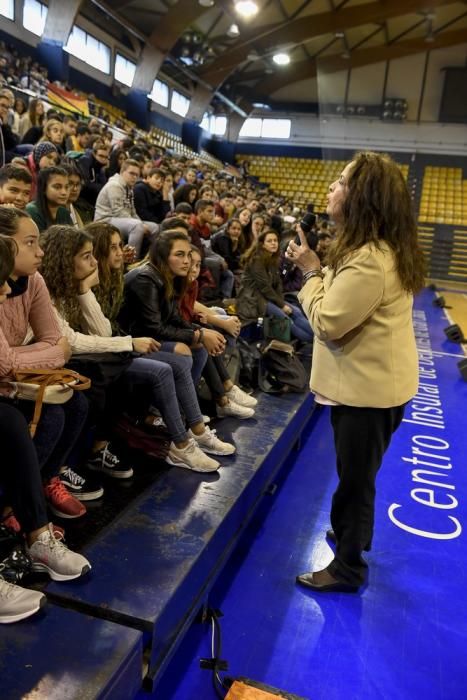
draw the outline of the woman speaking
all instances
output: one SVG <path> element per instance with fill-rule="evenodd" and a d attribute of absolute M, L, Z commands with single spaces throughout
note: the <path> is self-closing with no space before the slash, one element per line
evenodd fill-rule
<path fill-rule="evenodd" d="M 310 386 L 318 403 L 329 405 L 337 459 L 338 486 L 332 498 L 330 539 L 336 543 L 335 557 L 324 570 L 299 575 L 296 582 L 317 591 L 355 591 L 364 583 L 368 567 L 361 554 L 370 549 L 373 534 L 376 475 L 393 434 L 402 421 L 405 404 L 416 394 L 418 383 L 418 360 L 412 321 L 413 294 L 422 288 L 424 281 L 424 259 L 417 241 L 417 231 L 408 190 L 400 169 L 388 156 L 368 152 L 359 154 L 344 169 L 338 180 L 329 186 L 327 213 L 336 224 L 337 234 L 329 250 L 326 267 L 321 271 L 319 257 L 308 247 L 304 234 L 300 234 L 301 246 L 291 240 L 285 255 L 302 271 L 304 282 L 299 299 L 315 334 L 311 380 Z"/>

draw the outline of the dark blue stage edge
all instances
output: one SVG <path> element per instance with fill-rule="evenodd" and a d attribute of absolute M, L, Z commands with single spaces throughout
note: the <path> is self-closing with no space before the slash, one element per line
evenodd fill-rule
<path fill-rule="evenodd" d="M 378 477 L 376 526 L 373 551 L 366 555 L 370 566 L 369 585 L 358 594 L 314 594 L 293 584 L 296 573 L 325 567 L 333 556 L 324 536 L 329 524 L 329 504 L 335 485 L 334 453 L 328 411 L 324 409 L 274 500 L 266 520 L 240 545 L 210 597 L 211 606 L 222 609 L 222 658 L 229 662 L 229 677 L 245 676 L 313 700 L 465 700 L 467 696 L 467 620 L 465 600 L 467 583 L 465 526 L 467 513 L 466 431 L 467 387 L 456 366 L 463 354 L 461 347 L 447 341 L 442 329 L 450 323 L 442 309 L 432 307 L 433 293 L 427 290 L 416 299 L 414 318 L 420 357 L 421 382 L 418 396 L 407 406 L 406 419 L 395 436 Z M 183 657 L 182 651 L 173 659 L 170 675 L 179 679 L 178 683 L 162 682 L 160 700 L 215 699 L 208 672 L 199 669 L 199 658 L 209 656 L 210 642 L 208 628 L 201 628 Z"/>
<path fill-rule="evenodd" d="M 219 425 L 219 431 L 227 438 L 230 430 L 239 452 L 234 458 L 226 458 L 219 474 L 204 476 L 174 468 L 165 474 L 138 499 L 83 552 L 92 560 L 93 570 L 88 579 L 62 585 L 52 584 L 46 589 L 56 602 L 143 631 L 146 646 L 151 646 L 146 686 L 151 688 L 155 685 L 174 651 L 199 610 L 268 487 L 299 438 L 313 411 L 313 401 L 309 394 L 299 396 L 290 394 L 281 397 L 261 396 L 256 414 L 257 419 L 243 422 L 223 420 Z"/>

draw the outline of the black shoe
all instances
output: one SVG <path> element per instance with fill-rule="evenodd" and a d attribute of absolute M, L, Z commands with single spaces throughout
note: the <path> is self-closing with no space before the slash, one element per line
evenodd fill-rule
<path fill-rule="evenodd" d="M 334 544 L 337 544 L 337 539 L 335 533 L 332 529 L 328 529 L 326 532 L 326 538 Z M 363 551 L 369 552 L 371 549 L 371 545 L 365 545 L 367 546 L 363 547 Z"/>
<path fill-rule="evenodd" d="M 94 476 L 88 473 L 85 477 L 68 467 L 66 467 L 59 475 L 60 480 L 65 486 L 69 493 L 77 499 L 81 501 L 89 501 L 98 499 L 102 497 L 104 492 L 102 486 Z"/>
<path fill-rule="evenodd" d="M 88 459 L 87 464 L 88 468 L 105 474 L 111 477 L 121 479 L 127 479 L 133 477 L 133 469 L 122 464 L 116 454 L 115 454 L 110 451 L 110 443 L 104 448 L 92 453 Z"/>
<path fill-rule="evenodd" d="M 349 593 L 358 591 L 359 587 L 358 585 L 354 585 L 336 579 L 325 569 L 321 571 L 305 573 L 296 577 L 296 583 L 311 589 L 317 592 L 344 592 Z"/>

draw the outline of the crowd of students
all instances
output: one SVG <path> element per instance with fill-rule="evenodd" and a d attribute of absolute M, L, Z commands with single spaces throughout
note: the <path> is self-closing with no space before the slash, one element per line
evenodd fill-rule
<path fill-rule="evenodd" d="M 196 387 L 203 376 L 212 396 L 217 418 L 247 419 L 254 416 L 257 399 L 232 382 L 224 360 L 227 346 L 234 344 L 242 326 L 267 315 L 291 318 L 292 335 L 302 343 L 312 342 L 312 332 L 296 298 L 301 273 L 281 255 L 303 214 L 249 178 L 220 171 L 197 160 L 162 151 L 148 136 L 128 136 L 115 143 L 109 128 L 95 119 L 83 124 L 71 116 L 38 109 L 38 100 L 32 99 L 28 114 L 35 113 L 24 135 L 33 135 L 26 152 L 18 148 L 19 138 L 8 147 L 8 113 L 12 108 L 10 97 L 0 90 L 0 112 L 7 163 L 0 170 L 0 432 L 7 434 L 7 456 L 0 473 L 2 533 L 13 530 L 25 535 L 25 550 L 34 570 L 47 571 L 54 580 L 74 579 L 90 570 L 90 562 L 64 545 L 62 528 L 49 522 L 47 513 L 70 520 L 86 514 L 86 502 L 103 496 L 101 474 L 116 479 L 130 479 L 134 471 L 113 440 L 113 426 L 123 412 L 132 410 L 149 431 L 158 413 L 171 437 L 167 463 L 197 472 L 214 472 L 221 466 L 216 457 L 235 454 L 235 446 L 219 437 L 201 412 Z M 33 403 L 14 397 L 14 374 L 23 368 L 50 369 L 66 367 L 99 369 L 105 380 L 61 405 L 45 404 L 34 439 L 27 434 Z M 0 622 L 12 622 L 32 614 L 44 604 L 43 595 L 20 587 L 0 574 Z M 317 222 L 312 232 L 322 261 L 332 234 L 326 221 Z M 236 315 L 225 313 L 234 305 Z"/>

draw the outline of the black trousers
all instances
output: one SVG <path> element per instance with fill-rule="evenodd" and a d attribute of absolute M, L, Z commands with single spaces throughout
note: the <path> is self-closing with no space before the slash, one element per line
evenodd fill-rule
<path fill-rule="evenodd" d="M 331 524 L 337 539 L 336 554 L 328 569 L 333 576 L 357 586 L 364 582 L 368 566 L 362 557 L 362 550 L 371 548 L 374 523 L 375 486 L 376 476 L 392 437 L 402 421 L 405 405 L 389 408 L 363 408 L 340 405 L 331 407 L 331 419 L 334 435 L 339 483 L 332 499 Z"/>
<path fill-rule="evenodd" d="M 4 504 L 12 507 L 26 534 L 44 526 L 49 522 L 43 491 L 42 480 L 36 449 L 29 435 L 28 425 L 24 416 L 15 406 L 0 402 L 0 441 L 2 453 L 0 473 L 0 483 L 4 491 L 3 498 Z"/>

